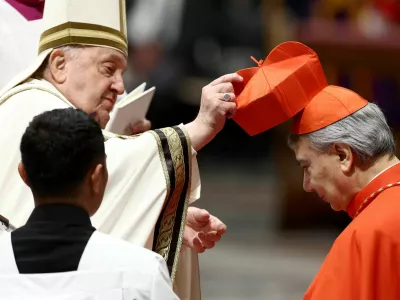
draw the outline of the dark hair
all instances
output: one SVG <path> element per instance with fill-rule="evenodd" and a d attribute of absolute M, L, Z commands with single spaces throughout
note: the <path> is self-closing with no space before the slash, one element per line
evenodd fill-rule
<path fill-rule="evenodd" d="M 34 117 L 23 135 L 20 146 L 22 161 L 26 171 L 29 185 L 34 195 L 40 197 L 63 197 L 75 194 L 88 172 L 94 165 L 105 161 L 105 155 L 104 140 L 101 129 L 98 123 L 84 112 L 73 108 L 50 110 Z"/>

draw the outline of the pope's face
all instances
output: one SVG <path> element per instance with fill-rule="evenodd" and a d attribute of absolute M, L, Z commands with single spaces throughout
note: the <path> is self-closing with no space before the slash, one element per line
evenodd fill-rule
<path fill-rule="evenodd" d="M 316 192 L 320 198 L 329 203 L 334 210 L 346 210 L 348 204 L 350 199 L 349 192 L 351 190 L 349 187 L 349 181 L 345 174 L 342 171 L 339 157 L 335 152 L 324 153 L 313 148 L 310 145 L 307 138 L 303 137 L 293 146 L 296 157 L 296 159 L 303 170 L 303 187 L 306 192 Z"/>
<path fill-rule="evenodd" d="M 109 120 L 109 114 L 112 110 L 118 96 L 124 93 L 123 73 L 126 67 L 127 62 L 125 56 L 120 52 L 113 49 L 102 47 L 85 47 L 83 48 L 78 48 L 77 53 L 70 58 L 66 60 L 66 75 L 63 90 L 64 95 L 78 108 L 93 116 L 99 122 L 101 127 L 104 128 Z"/>

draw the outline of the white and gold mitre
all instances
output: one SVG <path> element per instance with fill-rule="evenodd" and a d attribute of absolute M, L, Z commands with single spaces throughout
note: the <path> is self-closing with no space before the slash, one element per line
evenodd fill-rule
<path fill-rule="evenodd" d="M 128 52 L 126 26 L 125 0 L 46 0 L 43 19 L 44 26 L 39 45 L 39 54 L 47 50 L 62 46 L 75 44 L 110 47 L 120 51 L 127 57 Z"/>
<path fill-rule="evenodd" d="M 39 43 L 38 56 L 36 60 L 21 73 L 11 80 L 1 92 L 0 90 L 0 96 L 12 88 L 30 77 L 36 72 L 54 48 L 70 45 L 83 45 L 107 47 L 120 51 L 127 57 L 128 49 L 126 23 L 126 13 L 125 0 L 46 0 L 43 17 L 43 28 Z"/>

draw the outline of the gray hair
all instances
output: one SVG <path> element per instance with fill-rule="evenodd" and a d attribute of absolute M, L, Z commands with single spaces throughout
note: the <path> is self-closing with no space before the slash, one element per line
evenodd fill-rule
<path fill-rule="evenodd" d="M 320 151 L 325 152 L 329 151 L 334 144 L 341 143 L 349 145 L 353 152 L 359 159 L 362 164 L 366 164 L 379 158 L 386 155 L 395 156 L 395 143 L 393 135 L 390 128 L 387 123 L 384 114 L 376 104 L 369 102 L 366 106 L 347 117 L 326 127 L 311 133 L 300 135 L 290 134 L 288 141 L 289 147 L 293 148 L 294 144 L 302 137 L 306 137 L 312 147 Z"/>
<path fill-rule="evenodd" d="M 58 49 L 62 49 L 66 54 L 67 52 L 70 57 L 75 58 L 79 55 L 79 50 L 85 47 L 87 46 L 85 46 L 76 44 L 73 45 L 62 46 L 55 48 Z M 44 60 L 42 64 L 38 69 L 33 75 L 32 77 L 41 79 L 42 78 L 43 78 L 45 73 L 49 66 L 49 62 L 50 56 L 49 54 L 45 60 Z"/>

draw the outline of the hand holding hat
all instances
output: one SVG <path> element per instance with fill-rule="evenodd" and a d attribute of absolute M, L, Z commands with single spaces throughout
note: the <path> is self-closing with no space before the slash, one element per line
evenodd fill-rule
<path fill-rule="evenodd" d="M 209 142 L 221 131 L 224 126 L 226 119 L 235 115 L 236 111 L 235 95 L 233 85 L 235 83 L 241 82 L 243 79 L 239 74 L 231 73 L 220 77 L 204 87 L 203 86 L 199 112 L 195 120 L 190 123 L 185 125 L 187 130 L 191 132 L 192 145 L 197 151 Z"/>

